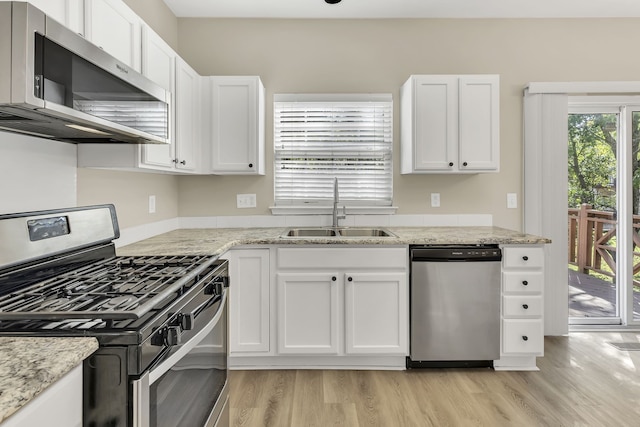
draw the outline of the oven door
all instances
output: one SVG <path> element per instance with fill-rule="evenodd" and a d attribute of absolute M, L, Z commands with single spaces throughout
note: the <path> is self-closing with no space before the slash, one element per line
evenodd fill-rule
<path fill-rule="evenodd" d="M 227 375 L 227 289 L 224 289 L 219 302 L 201 311 L 194 320 L 194 330 L 187 342 L 173 347 L 165 358 L 133 382 L 133 427 L 174 427 L 180 425 L 198 427 L 224 427 L 229 426 Z M 202 318 L 211 318 L 207 323 L 200 325 Z"/>

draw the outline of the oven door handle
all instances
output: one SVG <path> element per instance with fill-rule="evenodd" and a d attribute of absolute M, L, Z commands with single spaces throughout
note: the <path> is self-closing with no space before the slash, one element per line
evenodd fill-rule
<path fill-rule="evenodd" d="M 224 311 L 227 299 L 227 289 L 224 288 L 221 303 L 212 319 L 188 341 L 184 344 L 173 354 L 149 372 L 149 385 L 151 385 L 162 376 L 181 359 L 195 348 L 215 327 L 218 323 Z"/>

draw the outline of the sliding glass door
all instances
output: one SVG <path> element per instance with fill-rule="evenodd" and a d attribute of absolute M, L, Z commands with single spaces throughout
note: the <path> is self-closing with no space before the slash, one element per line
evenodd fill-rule
<path fill-rule="evenodd" d="M 617 241 L 617 154 L 619 115 L 616 110 L 605 112 L 601 110 L 588 111 L 584 108 L 570 109 L 568 135 L 568 211 L 569 233 L 569 314 L 571 323 L 597 323 L 620 324 L 619 287 L 616 273 L 617 253 L 616 247 Z"/>
<path fill-rule="evenodd" d="M 569 98 L 568 165 L 569 320 L 570 324 L 627 324 L 640 323 L 640 274 L 638 266 L 640 259 L 640 173 L 638 150 L 640 139 L 640 105 L 635 99 L 592 97 Z"/>

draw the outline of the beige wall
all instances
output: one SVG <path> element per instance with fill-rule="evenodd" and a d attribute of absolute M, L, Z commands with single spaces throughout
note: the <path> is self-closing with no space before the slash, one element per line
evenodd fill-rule
<path fill-rule="evenodd" d="M 77 176 L 77 202 L 79 206 L 92 204 L 113 203 L 116 207 L 120 227 L 125 228 L 168 219 L 178 216 L 178 177 L 169 175 L 144 173 L 133 173 L 79 168 Z M 177 50 L 177 19 L 162 0 L 124 0 L 128 5 L 156 32 L 173 48 Z M 148 199 L 150 195 L 156 195 L 156 213 L 148 214 Z"/>
<path fill-rule="evenodd" d="M 501 75 L 501 173 L 463 176 L 430 175 L 414 176 L 399 175 L 399 155 L 395 156 L 394 199 L 400 214 L 434 213 L 492 213 L 496 225 L 517 229 L 521 229 L 521 209 L 506 209 L 506 192 L 516 192 L 522 201 L 522 88 L 532 81 L 639 80 L 640 62 L 630 49 L 630 42 L 640 36 L 640 19 L 452 20 L 448 19 L 384 20 L 310 20 L 190 19 L 180 18 L 178 22 L 179 53 L 202 75 L 260 75 L 267 90 L 267 175 L 263 177 L 179 177 L 179 216 L 269 214 L 268 206 L 272 203 L 272 102 L 274 93 L 309 92 L 387 92 L 393 94 L 395 110 L 394 150 L 399 151 L 399 88 L 411 74 L 470 74 L 495 73 Z M 257 209 L 235 209 L 235 193 L 258 194 Z M 431 208 L 428 203 L 430 192 L 441 192 L 441 208 Z"/>
<path fill-rule="evenodd" d="M 161 0 L 124 0 L 125 3 L 135 12 L 157 33 L 175 50 L 177 50 L 178 42 L 177 27 L 178 29 L 178 20 L 166 4 Z"/>
<path fill-rule="evenodd" d="M 101 170 L 79 168 L 77 177 L 78 205 L 86 205 L 111 203 L 115 205 L 120 227 L 125 228 L 178 217 L 177 198 L 178 185 L 176 176 L 169 175 Z M 156 195 L 156 212 L 152 214 L 148 213 L 150 195 Z"/>

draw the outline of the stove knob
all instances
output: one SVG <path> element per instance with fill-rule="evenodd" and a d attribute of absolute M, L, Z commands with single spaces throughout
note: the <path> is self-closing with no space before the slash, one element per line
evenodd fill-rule
<path fill-rule="evenodd" d="M 165 340 L 165 344 L 169 346 L 175 346 L 181 344 L 181 331 L 179 326 L 170 326 L 166 328 Z"/>
<path fill-rule="evenodd" d="M 164 346 L 165 336 L 165 331 L 164 329 L 160 329 L 155 332 L 151 339 L 151 344 L 154 346 Z"/>
<path fill-rule="evenodd" d="M 193 313 L 184 314 L 180 313 L 178 318 L 179 322 L 179 324 L 182 330 L 191 330 L 193 329 L 195 317 Z"/>

